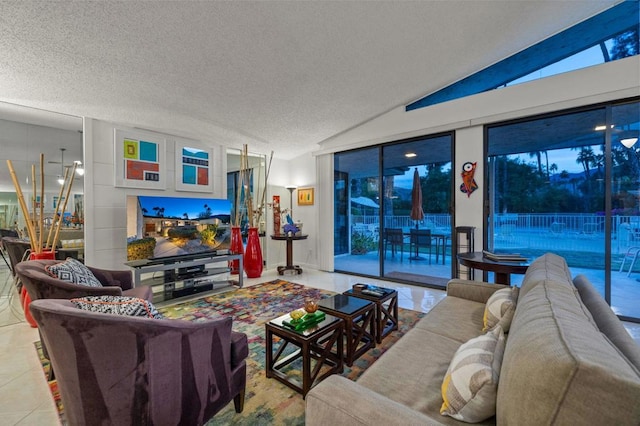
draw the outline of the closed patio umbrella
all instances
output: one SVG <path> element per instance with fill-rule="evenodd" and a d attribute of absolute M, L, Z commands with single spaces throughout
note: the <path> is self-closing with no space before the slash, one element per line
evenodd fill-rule
<path fill-rule="evenodd" d="M 417 168 L 415 168 L 414 172 L 411 195 L 412 209 L 411 207 L 410 218 L 416 221 L 416 230 L 418 227 L 418 221 L 424 220 L 424 214 L 422 206 L 422 192 L 420 180 L 419 175 Z"/>
<path fill-rule="evenodd" d="M 414 172 L 411 195 L 412 201 L 412 206 L 410 214 L 410 219 L 415 220 L 416 234 L 411 236 L 411 245 L 415 245 L 415 252 L 409 260 L 422 260 L 424 259 L 418 255 L 418 235 L 417 237 L 418 230 L 418 221 L 424 220 L 424 212 L 422 206 L 422 190 L 418 171 L 415 167 Z"/>

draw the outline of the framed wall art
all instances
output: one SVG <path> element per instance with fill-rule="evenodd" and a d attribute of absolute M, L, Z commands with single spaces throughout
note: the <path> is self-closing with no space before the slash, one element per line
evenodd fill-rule
<path fill-rule="evenodd" d="M 115 187 L 153 189 L 162 190 L 166 189 L 166 140 L 159 135 L 127 130 L 115 129 L 114 134 L 115 158 Z"/>
<path fill-rule="evenodd" d="M 314 203 L 314 188 L 298 188 L 298 204 L 299 206 L 306 205 L 313 205 Z"/>
<path fill-rule="evenodd" d="M 213 182 L 212 163 L 213 149 L 202 145 L 196 142 L 183 140 L 176 140 L 175 145 L 175 174 L 176 178 L 175 189 L 179 191 L 208 192 L 213 192 Z"/>

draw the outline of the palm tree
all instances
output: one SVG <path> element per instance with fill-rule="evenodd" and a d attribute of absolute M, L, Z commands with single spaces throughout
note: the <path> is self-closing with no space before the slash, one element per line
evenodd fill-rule
<path fill-rule="evenodd" d="M 536 157 L 538 173 L 541 175 L 543 174 L 541 162 L 541 157 L 542 151 L 533 151 L 528 153 L 530 158 Z"/>
<path fill-rule="evenodd" d="M 592 148 L 587 146 L 588 147 L 581 147 L 577 158 L 576 159 L 576 163 L 581 164 L 585 172 L 585 178 L 588 179 L 590 178 L 590 164 L 592 164 L 594 160 L 595 156 Z"/>
<path fill-rule="evenodd" d="M 185 219 L 189 219 L 188 213 L 186 212 L 183 213 L 183 218 Z"/>

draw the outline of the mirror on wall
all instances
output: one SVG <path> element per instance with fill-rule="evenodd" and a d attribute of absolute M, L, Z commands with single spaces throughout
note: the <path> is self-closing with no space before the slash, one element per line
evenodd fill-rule
<path fill-rule="evenodd" d="M 246 236 L 248 225 L 247 209 L 244 202 L 244 195 L 242 190 L 238 198 L 238 178 L 240 174 L 241 149 L 227 149 L 227 198 L 231 203 L 232 210 L 231 215 L 233 220 L 237 211 L 239 216 L 239 220 L 243 235 Z M 265 187 L 265 176 L 267 159 L 265 155 L 253 153 L 248 153 L 248 162 L 249 172 L 248 174 L 254 206 L 258 206 Z M 263 207 L 261 219 L 257 225 L 261 236 L 266 232 L 266 220 L 267 208 Z"/>
<path fill-rule="evenodd" d="M 57 207 L 60 212 L 68 193 L 68 200 L 62 216 L 61 239 L 83 239 L 84 207 L 84 200 L 83 152 L 82 118 L 0 102 L 0 192 L 0 228 L 17 230 L 23 238 L 28 236 L 24 234 L 26 220 L 20 207 L 16 189 L 6 160 L 10 160 L 15 173 L 15 177 L 31 216 L 36 210 L 38 222 L 41 202 L 43 211 L 42 220 L 45 226 L 51 223 Z M 74 162 L 78 162 L 70 192 L 67 184 L 61 193 L 61 179 L 65 173 L 65 169 L 72 169 Z M 44 154 L 43 168 L 44 184 L 44 191 L 41 191 L 40 154 Z M 36 196 L 34 210 L 33 167 L 35 165 Z"/>

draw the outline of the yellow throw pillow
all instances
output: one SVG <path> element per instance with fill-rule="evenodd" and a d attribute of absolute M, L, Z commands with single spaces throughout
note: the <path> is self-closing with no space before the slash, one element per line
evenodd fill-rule
<path fill-rule="evenodd" d="M 514 315 L 519 292 L 519 287 L 512 287 L 498 290 L 490 296 L 486 304 L 483 319 L 483 327 L 482 331 L 485 332 L 493 328 L 499 324 L 505 333 L 509 331 L 510 325 Z"/>
<path fill-rule="evenodd" d="M 453 357 L 444 379 L 441 387 L 443 402 L 440 413 L 464 422 L 475 423 L 485 420 L 495 415 L 496 409 L 497 388 L 505 345 L 504 331 L 497 325 L 494 329 L 485 334 L 472 339 L 460 346 Z"/>

